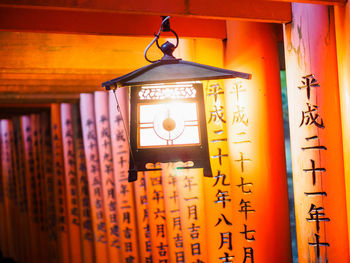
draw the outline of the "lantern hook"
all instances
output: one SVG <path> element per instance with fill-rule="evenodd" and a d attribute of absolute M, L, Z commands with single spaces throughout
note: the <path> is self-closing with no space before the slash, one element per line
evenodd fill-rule
<path fill-rule="evenodd" d="M 153 61 L 153 60 L 148 59 L 147 54 L 148 51 L 151 46 L 156 42 L 157 47 L 162 51 L 164 55 L 162 59 L 166 59 L 167 60 L 172 59 L 176 59 L 175 58 L 172 54 L 177 47 L 178 47 L 179 41 L 178 36 L 176 32 L 170 28 L 170 16 L 162 16 L 163 22 L 162 20 L 161 26 L 157 34 L 155 34 L 155 37 L 151 42 L 146 48 L 144 52 L 144 56 L 147 61 L 151 63 L 153 63 L 157 61 L 157 60 Z M 160 46 L 158 40 L 161 33 L 162 32 L 171 32 L 175 35 L 176 39 L 176 45 L 172 44 L 171 42 L 167 41 L 165 43 Z"/>

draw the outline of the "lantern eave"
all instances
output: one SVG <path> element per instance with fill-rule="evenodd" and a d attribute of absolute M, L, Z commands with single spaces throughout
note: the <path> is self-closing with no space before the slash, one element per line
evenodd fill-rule
<path fill-rule="evenodd" d="M 251 74 L 235 71 L 214 67 L 211 66 L 183 60 L 179 59 L 162 59 L 120 77 L 102 83 L 102 86 L 109 90 L 110 87 L 133 86 L 137 86 L 147 84 L 167 83 L 172 82 L 195 81 L 202 80 L 221 79 L 236 78 L 249 79 L 251 78 Z"/>

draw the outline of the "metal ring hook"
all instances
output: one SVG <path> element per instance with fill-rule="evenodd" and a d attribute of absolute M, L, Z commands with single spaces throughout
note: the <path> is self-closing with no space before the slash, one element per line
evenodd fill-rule
<path fill-rule="evenodd" d="M 158 32 L 155 36 L 155 37 L 151 42 L 146 48 L 144 52 L 144 56 L 147 61 L 151 63 L 153 63 L 157 61 L 158 60 L 151 61 L 153 60 L 148 59 L 147 54 L 148 51 L 151 46 L 156 42 L 157 47 L 160 49 L 162 48 L 159 45 L 158 40 L 163 28 L 164 23 L 171 18 L 168 16 L 164 18 L 161 24 L 160 28 Z M 178 36 L 174 30 L 170 29 L 169 31 L 173 33 L 175 35 L 177 43 L 176 41 L 175 49 L 178 46 L 179 42 Z"/>
<path fill-rule="evenodd" d="M 179 43 L 178 35 L 177 34 L 174 30 L 170 29 L 170 33 L 171 32 L 175 35 L 176 39 L 176 43 L 175 48 L 177 48 Z M 157 46 L 160 50 L 161 48 L 158 42 L 159 36 L 156 40 L 156 41 Z"/>

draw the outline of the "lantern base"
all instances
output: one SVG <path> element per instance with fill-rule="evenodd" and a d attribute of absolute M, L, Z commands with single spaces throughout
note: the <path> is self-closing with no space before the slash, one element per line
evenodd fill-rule
<path fill-rule="evenodd" d="M 139 166 L 135 165 L 131 160 L 130 164 L 130 168 L 128 172 L 128 182 L 132 182 L 136 181 L 138 178 L 137 172 L 151 171 L 155 171 L 160 170 L 162 169 L 160 168 L 154 164 L 148 162 L 143 165 Z M 203 175 L 206 177 L 213 177 L 209 160 L 202 160 L 204 161 L 191 162 L 193 161 L 186 162 L 188 163 L 192 163 L 191 167 L 187 165 L 185 166 L 179 166 L 175 168 L 178 169 L 192 169 L 203 168 Z M 177 163 L 180 161 L 169 161 L 168 162 Z M 154 168 L 150 168 L 149 164 L 152 164 Z M 159 164 L 159 162 L 156 163 Z"/>

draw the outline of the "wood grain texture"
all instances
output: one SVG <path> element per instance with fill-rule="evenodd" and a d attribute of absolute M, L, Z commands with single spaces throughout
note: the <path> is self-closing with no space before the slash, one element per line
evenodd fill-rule
<path fill-rule="evenodd" d="M 348 262 L 349 258 L 345 189 L 344 169 L 342 145 L 340 108 L 339 95 L 337 61 L 333 9 L 326 6 L 293 3 L 293 10 L 294 17 L 292 23 L 285 26 L 285 40 L 287 85 L 291 142 L 292 163 L 298 251 L 300 263 L 313 261 Z M 316 228 L 315 222 L 305 220 L 310 217 L 310 209 L 313 205 L 323 208 L 323 219 L 328 217 L 329 221 L 320 221 L 320 230 Z M 298 87 L 303 86 L 303 77 L 313 73 L 318 86 L 310 88 L 310 95 L 308 99 L 306 89 Z M 312 115 L 317 118 L 316 122 L 323 125 L 317 125 L 305 122 L 309 105 L 312 110 Z M 315 234 L 319 234 L 319 242 L 329 244 L 329 247 L 320 245 L 320 254 L 318 260 L 316 247 L 309 245 L 316 242 Z M 317 169 L 325 169 L 316 171 L 313 179 L 312 173 L 307 171 L 312 167 L 312 161 Z M 304 193 L 323 192 L 327 194 L 310 196 Z M 311 146 L 322 146 L 326 148 L 314 149 L 304 149 Z"/>
<path fill-rule="evenodd" d="M 347 200 L 348 222 L 349 241 L 350 239 L 350 135 L 349 137 L 350 131 L 350 47 L 350 5 L 348 2 L 345 6 L 338 6 L 334 7 L 335 17 L 335 26 L 337 50 L 338 72 L 339 86 L 340 104 L 341 108 L 342 128 L 343 142 L 344 164 L 345 177 Z"/>

